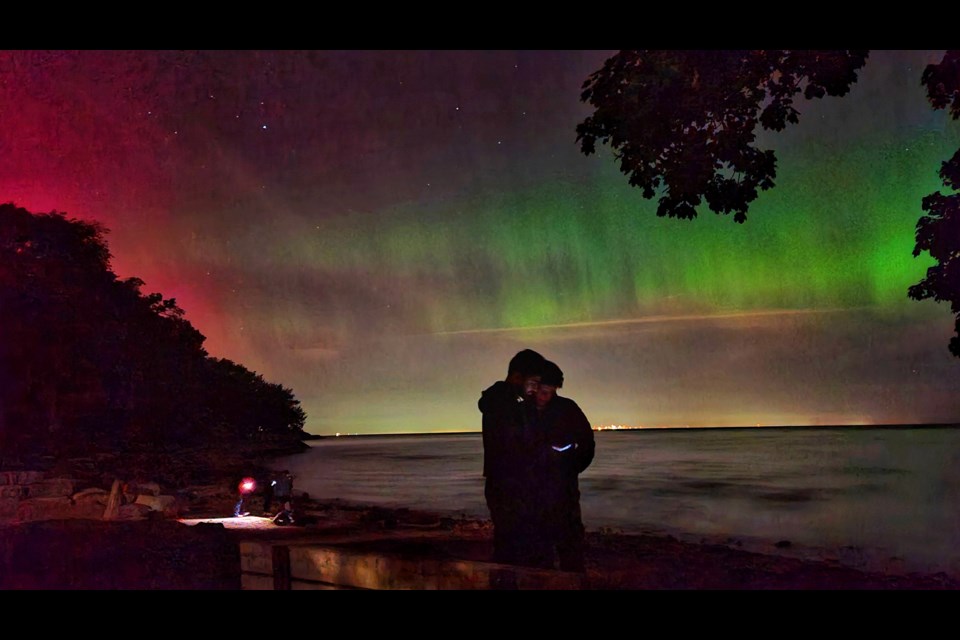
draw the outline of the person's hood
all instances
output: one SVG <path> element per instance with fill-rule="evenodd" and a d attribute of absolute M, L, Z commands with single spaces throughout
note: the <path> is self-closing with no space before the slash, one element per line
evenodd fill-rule
<path fill-rule="evenodd" d="M 480 399 L 478 401 L 478 408 L 483 413 L 489 413 L 498 403 L 502 403 L 505 399 L 516 398 L 518 397 L 513 387 L 510 383 L 501 380 L 495 383 L 482 392 Z"/>

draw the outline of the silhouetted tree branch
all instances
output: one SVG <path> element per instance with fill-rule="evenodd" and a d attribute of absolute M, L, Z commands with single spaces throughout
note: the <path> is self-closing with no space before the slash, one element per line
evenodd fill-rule
<path fill-rule="evenodd" d="M 734 221 L 742 223 L 759 190 L 772 188 L 776 174 L 775 152 L 754 147 L 757 126 L 776 131 L 798 122 L 799 114 L 793 103 L 800 93 L 805 99 L 845 95 L 869 56 L 867 50 L 807 51 L 775 50 L 733 51 L 676 51 L 634 50 L 618 52 L 584 82 L 581 98 L 595 109 L 576 129 L 582 153 L 593 154 L 598 143 L 609 144 L 630 184 L 639 188 L 648 200 L 660 193 L 657 215 L 693 219 L 703 199 L 716 214 L 734 213 Z M 909 298 L 951 302 L 956 334 L 949 343 L 950 352 L 960 358 L 960 194 L 937 192 L 922 199 L 923 216 L 917 221 L 914 257 L 926 250 L 937 262 L 920 282 L 908 289 Z M 926 66 L 921 79 L 933 109 L 948 109 L 953 119 L 960 119 L 960 51 L 947 51 L 940 63 Z M 955 191 L 960 190 L 960 150 L 939 169 L 944 186 Z"/>
<path fill-rule="evenodd" d="M 951 338 L 949 345 L 950 352 L 960 358 L 960 193 L 945 194 L 938 191 L 923 197 L 922 209 L 928 213 L 919 219 L 916 226 L 916 243 L 912 255 L 917 256 L 926 250 L 938 263 L 928 268 L 925 278 L 909 288 L 908 295 L 915 300 L 933 299 L 938 302 L 949 301 L 955 321 L 955 336 Z M 960 51 L 948 51 L 940 63 L 928 65 L 923 73 L 921 83 L 927 87 L 928 100 L 934 109 L 942 109 L 948 107 L 953 120 L 960 118 Z M 939 173 L 944 186 L 955 191 L 960 190 L 960 148 L 951 158 L 942 164 Z"/>
<path fill-rule="evenodd" d="M 867 58 L 867 50 L 818 51 L 766 50 L 690 51 L 634 50 L 618 52 L 584 82 L 581 99 L 592 106 L 595 112 L 576 127 L 582 153 L 595 153 L 597 143 L 609 144 L 630 184 L 640 188 L 645 199 L 661 193 L 656 215 L 691 219 L 697 216 L 696 208 L 705 199 L 710 209 L 719 214 L 734 213 L 734 221 L 744 223 L 749 205 L 759 193 L 773 186 L 776 173 L 775 152 L 754 147 L 757 126 L 778 131 L 799 120 L 799 112 L 792 106 L 799 93 L 805 99 L 845 95 Z"/>

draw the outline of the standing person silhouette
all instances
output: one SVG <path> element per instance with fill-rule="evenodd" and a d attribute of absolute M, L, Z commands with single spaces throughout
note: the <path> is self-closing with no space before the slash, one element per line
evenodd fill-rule
<path fill-rule="evenodd" d="M 506 379 L 495 383 L 483 391 L 478 403 L 482 416 L 484 494 L 493 525 L 493 562 L 537 566 L 542 563 L 534 537 L 536 518 L 535 473 L 536 435 L 527 423 L 529 413 L 524 406 L 531 404 L 537 388 L 537 381 L 545 359 L 537 352 L 527 349 L 517 353 L 510 361 Z"/>
<path fill-rule="evenodd" d="M 293 477 L 288 470 L 284 469 L 272 477 L 264 493 L 264 516 L 273 518 L 284 512 L 288 512 L 292 515 L 292 501 Z M 280 511 L 271 510 L 275 501 L 280 507 Z"/>
<path fill-rule="evenodd" d="M 580 505 L 579 476 L 591 463 L 595 454 L 595 439 L 591 425 L 581 409 L 572 399 L 556 395 L 556 390 L 563 385 L 564 378 L 562 370 L 553 362 L 545 361 L 534 401 L 527 404 L 528 422 L 538 435 L 537 475 L 540 512 L 535 516 L 537 532 L 535 538 L 549 558 L 548 565 L 552 567 L 555 557 L 561 570 L 585 572 L 585 534 Z"/>
<path fill-rule="evenodd" d="M 275 524 L 281 525 L 294 524 L 294 518 L 292 501 L 293 485 L 293 477 L 288 470 L 283 470 L 277 477 L 272 480 L 273 496 L 281 507 L 279 513 L 276 514 L 273 520 Z"/>

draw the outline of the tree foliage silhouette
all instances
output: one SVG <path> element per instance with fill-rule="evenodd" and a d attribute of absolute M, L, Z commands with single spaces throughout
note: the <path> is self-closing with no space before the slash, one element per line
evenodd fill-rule
<path fill-rule="evenodd" d="M 133 450 L 164 451 L 188 446 L 271 441 L 292 443 L 301 439 L 306 416 L 290 389 L 269 382 L 240 365 L 210 357 L 203 348 L 204 336 L 184 318 L 184 310 L 158 293 L 142 294 L 143 281 L 137 278 L 120 279 L 111 271 L 104 227 L 55 213 L 35 214 L 11 204 L 0 205 L 0 454 L 22 454 Z"/>
<path fill-rule="evenodd" d="M 920 217 L 916 226 L 916 243 L 912 254 L 916 257 L 926 250 L 937 263 L 930 267 L 922 280 L 909 288 L 908 295 L 915 300 L 933 299 L 938 302 L 946 301 L 950 303 L 955 322 L 955 336 L 949 341 L 949 351 L 960 358 L 960 193 L 944 194 L 938 191 L 923 197 L 922 208 L 928 214 Z M 960 51 L 948 51 L 940 63 L 928 65 L 922 76 L 922 82 L 927 88 L 928 100 L 934 109 L 948 108 L 952 119 L 960 119 Z M 942 163 L 939 174 L 945 187 L 956 191 L 960 190 L 960 148 L 950 159 Z"/>
<path fill-rule="evenodd" d="M 710 209 L 719 214 L 734 213 L 734 220 L 742 224 L 759 191 L 774 187 L 776 159 L 775 152 L 754 147 L 757 125 L 776 132 L 800 120 L 793 101 L 801 94 L 804 99 L 846 95 L 870 53 L 865 50 L 776 50 L 688 51 L 632 50 L 618 52 L 584 82 L 581 100 L 591 105 L 595 111 L 575 128 L 582 153 L 595 154 L 597 143 L 609 144 L 631 186 L 639 187 L 647 200 L 660 194 L 657 215 L 688 219 L 697 218 L 697 208 L 705 200 Z M 960 358 L 960 193 L 944 194 L 938 191 L 922 199 L 923 216 L 917 221 L 914 257 L 926 250 L 937 262 L 922 280 L 908 289 L 909 298 L 951 302 L 956 334 L 949 343 L 949 351 Z M 933 109 L 948 108 L 952 118 L 960 119 L 960 51 L 947 51 L 940 63 L 928 65 L 920 78 Z M 942 165 L 939 175 L 946 187 L 960 191 L 960 150 Z"/>
<path fill-rule="evenodd" d="M 595 153 L 597 142 L 609 144 L 630 184 L 640 188 L 645 199 L 661 193 L 656 215 L 691 219 L 697 216 L 696 208 L 705 199 L 710 209 L 719 214 L 734 213 L 734 221 L 744 223 L 749 205 L 761 191 L 773 187 L 776 174 L 776 153 L 754 147 L 756 126 L 779 131 L 799 120 L 799 112 L 793 105 L 799 93 L 805 99 L 845 95 L 866 60 L 867 51 L 805 51 L 767 50 L 693 51 L 638 50 L 618 52 L 584 82 L 581 99 L 591 105 L 595 112 L 576 127 L 577 139 L 584 154 Z"/>

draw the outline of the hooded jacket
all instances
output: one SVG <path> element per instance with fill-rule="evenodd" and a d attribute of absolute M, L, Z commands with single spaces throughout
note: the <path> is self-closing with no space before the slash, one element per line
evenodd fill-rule
<path fill-rule="evenodd" d="M 558 465 L 564 477 L 575 482 L 578 475 L 590 466 L 595 454 L 595 437 L 589 421 L 576 402 L 569 398 L 556 395 L 546 407 L 542 415 L 534 420 L 542 432 L 548 454 Z"/>
<path fill-rule="evenodd" d="M 483 391 L 478 403 L 478 407 L 482 414 L 482 435 L 484 452 L 483 467 L 483 474 L 488 480 L 501 481 L 508 483 L 525 481 L 524 475 L 528 470 L 530 456 L 534 442 L 534 435 L 527 422 L 527 412 L 524 406 L 529 403 L 516 389 L 513 385 L 505 381 L 499 381 Z"/>

